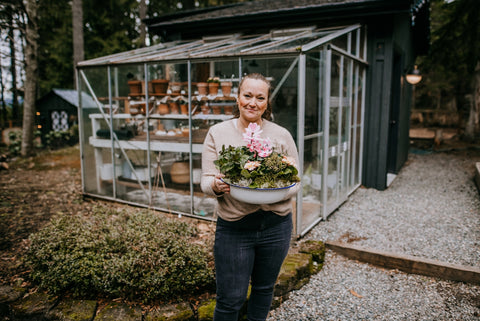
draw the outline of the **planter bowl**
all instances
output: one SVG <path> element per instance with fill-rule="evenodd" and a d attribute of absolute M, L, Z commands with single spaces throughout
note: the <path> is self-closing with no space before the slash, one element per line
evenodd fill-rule
<path fill-rule="evenodd" d="M 230 195 L 237 200 L 247 203 L 254 204 L 270 204 L 278 202 L 282 200 L 285 196 L 291 187 L 295 186 L 295 183 L 289 186 L 281 188 L 266 188 L 264 189 L 260 188 L 254 189 L 230 184 Z"/>

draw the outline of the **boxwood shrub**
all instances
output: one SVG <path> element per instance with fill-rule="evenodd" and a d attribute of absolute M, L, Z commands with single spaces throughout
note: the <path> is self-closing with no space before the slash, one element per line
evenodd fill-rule
<path fill-rule="evenodd" d="M 59 215 L 47 226 L 38 232 L 30 236 L 31 245 L 26 256 L 26 261 L 31 267 L 31 277 L 36 284 L 54 294 L 69 293 L 77 297 L 91 298 L 98 295 L 147 302 L 159 300 L 179 300 L 196 293 L 207 292 L 214 289 L 214 275 L 211 255 L 206 246 L 192 242 L 197 229 L 192 225 L 176 220 L 163 218 L 151 211 L 145 210 L 129 213 L 124 210 L 108 210 L 97 208 L 91 216 L 73 215 Z"/>

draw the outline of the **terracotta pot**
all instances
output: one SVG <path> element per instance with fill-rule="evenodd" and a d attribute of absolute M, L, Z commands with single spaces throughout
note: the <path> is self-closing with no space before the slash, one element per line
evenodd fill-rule
<path fill-rule="evenodd" d="M 201 108 L 202 114 L 210 114 L 210 106 L 206 105 L 202 105 Z"/>
<path fill-rule="evenodd" d="M 174 164 L 173 162 L 170 172 L 170 174 L 172 182 L 180 184 L 185 184 L 190 182 L 189 162 L 175 162 Z"/>
<path fill-rule="evenodd" d="M 128 81 L 128 83 L 130 90 L 130 94 L 141 94 L 142 92 L 142 82 L 138 80 L 130 80 L 132 81 Z"/>
<path fill-rule="evenodd" d="M 230 96 L 232 87 L 232 82 L 222 82 L 221 84 L 222 92 L 224 96 Z"/>
<path fill-rule="evenodd" d="M 160 115 L 164 115 L 169 113 L 169 108 L 168 104 L 164 103 L 160 103 L 162 104 L 159 104 L 157 110 Z"/>
<path fill-rule="evenodd" d="M 153 88 L 154 93 L 162 94 L 166 94 L 168 87 L 169 81 L 165 79 L 155 79 L 151 81 Z"/>
<path fill-rule="evenodd" d="M 188 105 L 186 104 L 181 104 L 180 106 L 181 114 L 184 115 L 188 115 Z"/>
<path fill-rule="evenodd" d="M 209 94 L 212 95 L 217 95 L 218 93 L 219 87 L 219 83 L 215 83 L 211 82 L 213 83 L 208 83 Z"/>
<path fill-rule="evenodd" d="M 180 82 L 173 82 L 175 83 L 171 83 L 170 88 L 172 92 L 173 93 L 177 94 L 181 92 L 181 90 L 182 86 Z"/>
<path fill-rule="evenodd" d="M 179 114 L 179 104 L 176 102 L 169 102 L 170 113 L 173 114 Z"/>
<path fill-rule="evenodd" d="M 232 115 L 233 113 L 233 107 L 235 106 L 231 105 L 226 105 L 222 108 L 224 108 L 224 114 L 227 115 Z"/>
<path fill-rule="evenodd" d="M 153 93 L 153 86 L 151 81 L 149 81 L 148 84 L 148 93 Z M 145 81 L 142 81 L 141 84 L 142 87 L 141 92 L 143 94 L 145 94 L 146 90 L 145 92 Z"/>
<path fill-rule="evenodd" d="M 197 83 L 198 94 L 201 95 L 207 95 L 207 93 L 208 83 L 204 82 L 201 82 Z"/>
<path fill-rule="evenodd" d="M 219 105 L 215 106 L 212 106 L 212 110 L 213 114 L 219 115 L 220 113 L 221 115 L 222 110 L 222 106 L 218 106 Z"/>

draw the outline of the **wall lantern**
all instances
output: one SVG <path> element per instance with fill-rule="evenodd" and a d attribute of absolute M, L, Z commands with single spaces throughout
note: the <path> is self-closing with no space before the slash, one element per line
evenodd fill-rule
<path fill-rule="evenodd" d="M 420 71 L 417 67 L 417 65 L 415 65 L 413 70 L 410 72 L 406 74 L 406 80 L 409 84 L 414 85 L 418 84 L 422 79 L 422 77 L 420 73 Z"/>

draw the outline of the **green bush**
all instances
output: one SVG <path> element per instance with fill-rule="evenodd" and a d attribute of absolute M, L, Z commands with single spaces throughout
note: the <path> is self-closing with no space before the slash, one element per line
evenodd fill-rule
<path fill-rule="evenodd" d="M 9 141 L 8 150 L 10 155 L 12 156 L 16 156 L 20 155 L 21 151 L 22 137 L 22 130 L 17 130 L 9 133 Z M 34 138 L 40 137 L 41 133 L 39 130 L 34 130 L 33 135 L 34 133 Z M 40 146 L 36 145 L 33 147 L 37 148 Z"/>
<path fill-rule="evenodd" d="M 56 149 L 61 148 L 67 146 L 72 146 L 78 143 L 79 139 L 79 132 L 78 125 L 74 125 L 65 131 L 51 131 L 46 134 L 43 139 L 45 146 L 51 149 Z"/>
<path fill-rule="evenodd" d="M 77 297 L 87 298 L 99 295 L 148 302 L 159 300 L 181 299 L 196 293 L 211 291 L 214 287 L 214 273 L 210 263 L 212 260 L 206 247 L 191 242 L 196 233 L 196 228 L 181 221 L 162 218 L 149 211 L 145 210 L 130 214 L 125 211 L 105 211 L 96 209 L 95 214 L 88 217 L 62 215 L 52 220 L 50 224 L 39 232 L 30 236 L 31 244 L 26 259 L 32 270 L 31 275 L 34 282 L 55 294 L 67 292 Z"/>

